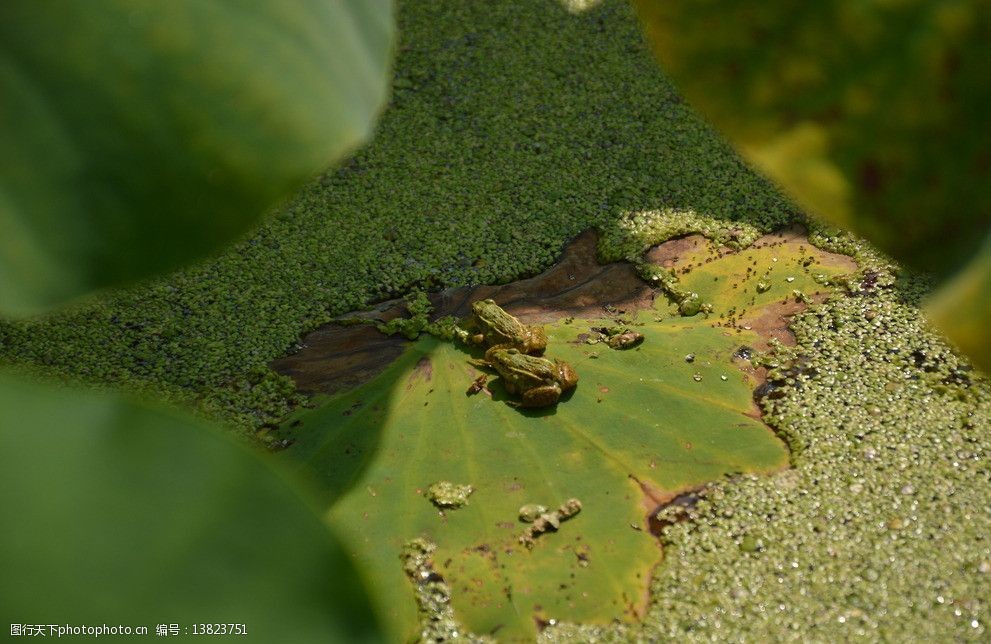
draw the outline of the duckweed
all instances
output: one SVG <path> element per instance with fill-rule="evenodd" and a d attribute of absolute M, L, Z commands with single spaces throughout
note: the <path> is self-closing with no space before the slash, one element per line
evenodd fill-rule
<path fill-rule="evenodd" d="M 536 540 L 541 534 L 559 530 L 562 522 L 571 519 L 581 511 L 582 505 L 578 499 L 572 498 L 564 502 L 554 511 L 541 513 L 533 519 L 530 525 L 519 538 L 520 543 L 529 548 L 533 548 Z M 520 518 L 525 521 L 523 511 L 521 507 Z"/>
<path fill-rule="evenodd" d="M 415 290 L 406 296 L 406 308 L 409 316 L 395 318 L 385 323 L 376 323 L 376 328 L 387 335 L 400 334 L 411 340 L 415 339 L 422 333 L 428 333 L 443 340 L 454 340 L 458 320 L 451 316 L 445 316 L 433 321 L 429 320 L 434 309 L 426 294 L 421 290 Z"/>
<path fill-rule="evenodd" d="M 435 571 L 431 557 L 437 548 L 435 544 L 421 537 L 409 541 L 404 544 L 400 556 L 404 572 L 414 586 L 421 627 L 419 642 L 444 642 L 452 640 L 464 641 L 473 644 L 492 643 L 493 639 L 468 633 L 458 624 L 450 603 L 451 591 L 449 584 Z"/>
<path fill-rule="evenodd" d="M 519 520 L 526 523 L 532 523 L 540 516 L 547 512 L 547 507 L 539 504 L 527 504 L 520 507 L 518 515 Z"/>
<path fill-rule="evenodd" d="M 424 496 L 436 506 L 443 509 L 456 509 L 462 507 L 468 503 L 468 498 L 474 491 L 473 486 L 466 484 L 456 484 L 449 481 L 439 481 L 429 486 Z"/>

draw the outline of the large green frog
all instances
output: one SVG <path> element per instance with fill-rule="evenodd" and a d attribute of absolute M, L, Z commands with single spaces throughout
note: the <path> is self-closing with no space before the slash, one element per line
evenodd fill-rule
<path fill-rule="evenodd" d="M 515 348 L 524 354 L 541 355 L 546 347 L 547 341 L 543 326 L 524 324 L 504 310 L 490 298 L 472 303 L 472 313 L 459 327 L 458 334 L 464 342 L 491 347 Z"/>
<path fill-rule="evenodd" d="M 486 352 L 484 361 L 474 361 L 475 363 L 490 367 L 498 372 L 505 388 L 508 393 L 521 396 L 522 401 L 519 406 L 528 408 L 549 406 L 557 403 L 563 393 L 575 387 L 579 377 L 570 365 L 563 361 L 528 355 L 515 348 L 496 346 L 489 348 Z"/>

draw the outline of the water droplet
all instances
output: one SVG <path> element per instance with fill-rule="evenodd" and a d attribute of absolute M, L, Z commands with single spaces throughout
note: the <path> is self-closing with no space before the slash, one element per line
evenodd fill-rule
<path fill-rule="evenodd" d="M 693 375 L 693 378 L 696 382 L 700 382 L 702 379 L 702 375 L 697 373 Z"/>

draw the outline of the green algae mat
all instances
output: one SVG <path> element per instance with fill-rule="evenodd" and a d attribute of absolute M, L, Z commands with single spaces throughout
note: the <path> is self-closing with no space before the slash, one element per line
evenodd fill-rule
<path fill-rule="evenodd" d="M 316 476 L 331 501 L 327 516 L 340 530 L 375 591 L 377 608 L 398 640 L 417 632 L 418 617 L 413 583 L 405 577 L 399 557 L 405 542 L 420 537 L 437 544 L 432 570 L 449 584 L 454 612 L 467 630 L 505 640 L 532 639 L 541 624 L 558 619 L 589 623 L 637 619 L 645 611 L 651 571 L 661 558 L 658 542 L 649 530 L 649 516 L 675 495 L 729 475 L 772 472 L 788 466 L 788 449 L 761 421 L 752 397 L 758 375 L 740 347 L 764 346 L 776 331 L 771 312 L 827 292 L 826 279 L 851 270 L 851 264 L 812 248 L 795 235 L 761 239 L 754 247 L 739 252 L 714 248 L 697 236 L 657 247 L 646 256 L 678 276 L 681 287 L 698 293 L 713 311 L 684 318 L 663 294 L 625 312 L 609 305 L 594 316 L 531 315 L 547 322 L 548 356 L 569 362 L 580 375 L 579 385 L 554 407 L 526 410 L 516 408 L 495 374 L 474 394 L 470 387 L 482 372 L 467 361 L 480 352 L 426 335 L 404 346 L 397 359 L 364 384 L 336 394 L 286 422 L 294 443 L 285 454 Z M 582 502 L 581 512 L 525 546 L 519 539 L 529 527 L 518 518 L 521 506 L 537 503 L 553 510 L 571 498 Z M 620 322 L 646 338 L 638 347 L 617 351 L 598 341 L 594 330 Z M 473 488 L 463 507 L 443 507 L 427 498 L 428 487 L 443 480 Z M 553 301 L 554 295 L 536 292 L 530 304 Z"/>

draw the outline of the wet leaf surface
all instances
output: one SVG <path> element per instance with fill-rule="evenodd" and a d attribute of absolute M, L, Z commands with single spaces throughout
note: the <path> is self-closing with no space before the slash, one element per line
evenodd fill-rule
<path fill-rule="evenodd" d="M 481 372 L 468 363 L 464 346 L 421 337 L 367 384 L 332 396 L 317 408 L 297 415 L 285 428 L 297 442 L 286 453 L 316 476 L 334 504 L 328 510 L 374 582 L 380 611 L 398 639 L 415 632 L 417 616 L 411 588 L 397 559 L 403 542 L 420 535 L 438 544 L 434 567 L 452 586 L 454 611 L 471 631 L 511 640 L 532 638 L 541 621 L 553 618 L 589 622 L 637 619 L 645 605 L 648 580 L 661 555 L 657 541 L 649 532 L 649 514 L 680 493 L 726 475 L 770 472 L 788 465 L 787 449 L 760 420 L 752 395 L 760 374 L 733 355 L 742 346 L 760 346 L 774 324 L 759 323 L 800 288 L 812 297 L 827 290 L 812 279 L 816 273 L 835 275 L 852 269 L 847 259 L 819 252 L 791 233 L 761 239 L 755 248 L 738 253 L 713 248 L 699 236 L 676 241 L 677 252 L 651 251 L 678 272 L 683 284 L 715 305 L 711 316 L 681 317 L 663 295 L 656 297 L 626 264 L 594 265 L 589 237 L 578 238 L 559 265 L 537 277 L 515 285 L 443 294 L 435 298 L 443 312 L 462 309 L 470 301 L 491 296 L 525 321 L 547 323 L 548 355 L 569 362 L 580 374 L 579 386 L 555 407 L 531 410 L 512 408 L 498 376 L 490 375 L 485 389 L 471 396 L 467 391 Z M 530 550 L 518 542 L 527 525 L 517 519 L 521 506 L 538 503 L 554 509 L 572 497 L 580 500 L 584 509 L 553 532 L 540 535 Z M 624 351 L 589 343 L 593 327 L 614 326 L 618 318 L 646 337 L 642 344 Z M 439 511 L 423 494 L 441 479 L 473 486 L 470 502 L 457 510 Z M 318 382 L 313 361 L 300 384 Z M 757 294 L 755 283 L 767 279 L 771 288 Z M 575 267 L 582 256 L 592 277 Z"/>

